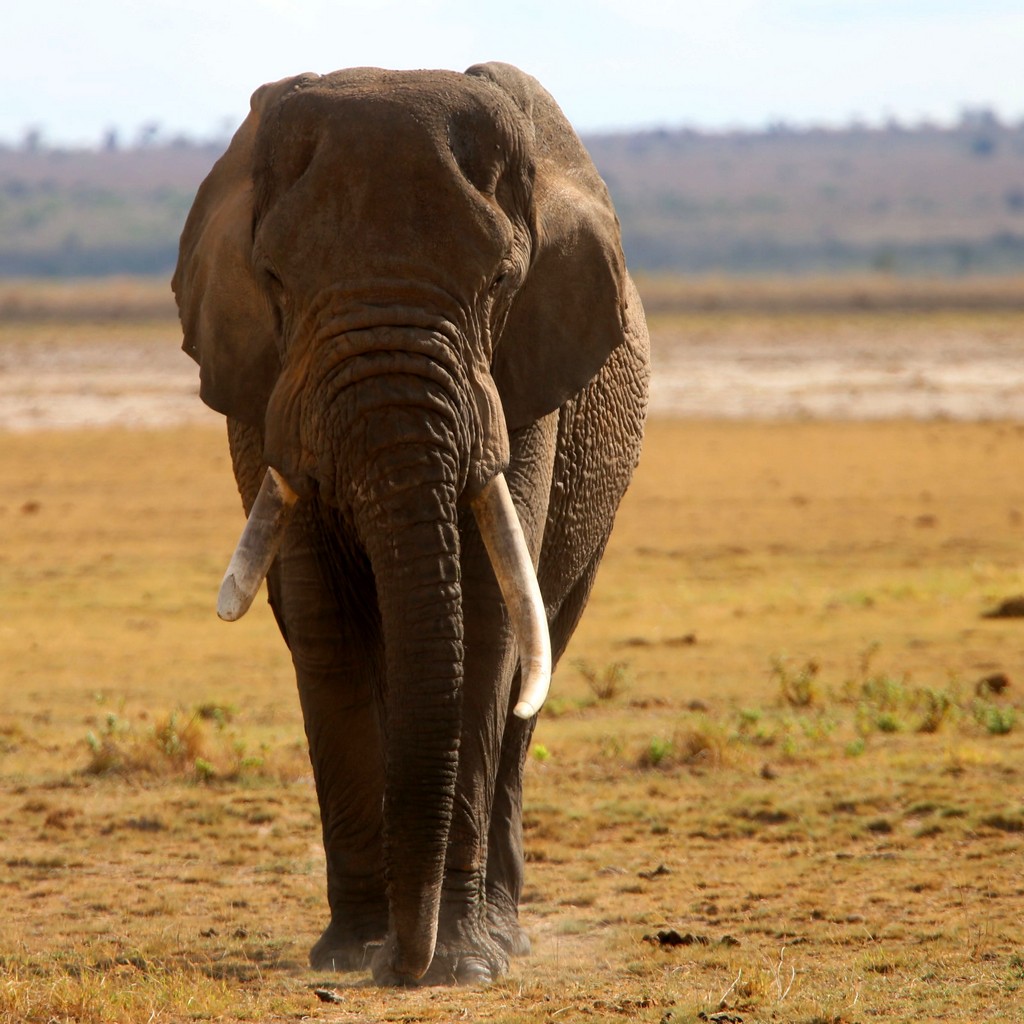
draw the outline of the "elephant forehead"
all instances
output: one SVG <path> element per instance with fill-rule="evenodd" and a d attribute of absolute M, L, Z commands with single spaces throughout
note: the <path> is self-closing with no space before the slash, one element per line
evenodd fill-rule
<path fill-rule="evenodd" d="M 287 187 L 305 173 L 315 156 L 329 155 L 340 168 L 361 166 L 395 174 L 397 158 L 412 173 L 428 174 L 455 165 L 478 191 L 492 195 L 501 176 L 510 165 L 526 175 L 528 146 L 527 127 L 522 113 L 502 90 L 485 79 L 450 72 L 355 69 L 304 79 L 279 98 L 260 123 L 256 144 L 255 171 L 271 187 Z"/>
<path fill-rule="evenodd" d="M 513 227 L 494 197 L 503 174 L 525 177 L 520 119 L 498 89 L 486 82 L 447 72 L 399 72 L 359 69 L 308 80 L 284 96 L 259 126 L 254 165 L 256 223 L 261 224 L 260 241 L 269 250 L 284 239 L 292 258 L 303 258 L 307 246 L 359 248 L 362 259 L 415 244 L 432 259 L 443 257 L 455 232 L 468 259 L 475 252 L 489 267 L 495 251 L 508 249 Z M 331 228 L 327 232 L 311 232 L 310 219 Z"/>
<path fill-rule="evenodd" d="M 505 136 L 517 134 L 516 110 L 505 95 L 486 81 L 452 72 L 436 71 L 387 71 L 379 69 L 351 69 L 309 80 L 281 98 L 272 132 L 292 130 L 299 135 L 368 134 L 391 141 L 423 138 L 439 144 L 450 140 L 453 131 L 471 131 L 480 135 L 479 144 L 485 147 Z"/>

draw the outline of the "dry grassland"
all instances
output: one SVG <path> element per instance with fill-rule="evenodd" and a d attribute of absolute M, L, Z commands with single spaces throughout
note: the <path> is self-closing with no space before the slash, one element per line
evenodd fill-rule
<path fill-rule="evenodd" d="M 941 310 L 1018 310 L 1024 307 L 1024 278 L 1020 274 L 948 277 L 910 277 L 882 274 L 807 275 L 784 277 L 738 277 L 721 274 L 689 275 L 642 273 L 637 282 L 648 316 L 656 318 L 678 311 L 740 311 L 764 313 L 779 312 L 830 312 L 882 310 L 923 312 Z M 6 293 L 0 286 L 0 310 Z"/>
<path fill-rule="evenodd" d="M 95 322 L 98 318 L 109 320 L 160 318 L 165 322 L 176 314 L 167 277 L 123 275 L 99 279 L 35 279 L 13 278 L 0 280 L 0 321 L 11 322 L 37 320 L 67 323 Z"/>
<path fill-rule="evenodd" d="M 490 990 L 377 991 L 364 976 L 316 976 L 304 963 L 326 917 L 318 818 L 289 662 L 264 601 L 236 626 L 218 622 L 213 611 L 216 589 L 242 521 L 220 428 L 0 433 L 0 1022 L 361 1021 L 767 1021 L 840 1024 L 873 1021 L 1019 1021 L 1024 1000 L 1024 619 L 985 615 L 1024 591 L 1024 428 L 1007 423 L 897 422 L 723 422 L 656 420 L 589 608 L 539 723 L 527 784 L 528 871 L 523 916 L 535 950 Z"/>
<path fill-rule="evenodd" d="M 750 277 L 740 278 L 714 274 L 681 276 L 643 272 L 637 281 L 648 314 L 656 317 L 682 311 L 803 311 L 972 309 L 976 310 L 1021 309 L 1024 304 L 1024 278 L 1020 274 L 952 277 L 907 277 L 869 273 L 837 276 Z M 100 279 L 38 279 L 12 278 L 0 280 L 0 321 L 50 321 L 78 323 L 103 319 L 116 320 L 175 317 L 173 299 L 166 277 L 121 275 Z"/>

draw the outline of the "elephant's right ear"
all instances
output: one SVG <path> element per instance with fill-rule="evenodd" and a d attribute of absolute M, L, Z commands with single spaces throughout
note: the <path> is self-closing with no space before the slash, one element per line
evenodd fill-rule
<path fill-rule="evenodd" d="M 184 334 L 183 348 L 200 366 L 200 398 L 215 411 L 262 428 L 267 402 L 280 369 L 275 316 L 252 272 L 253 214 L 253 150 L 262 114 L 306 75 L 262 86 L 252 96 L 250 113 L 235 134 L 229 146 L 199 188 L 181 236 L 178 261 L 172 282 Z"/>
<path fill-rule="evenodd" d="M 579 138 L 551 95 L 532 77 L 506 63 L 492 63 L 471 67 L 466 74 L 492 81 L 510 97 L 522 113 L 532 134 L 535 171 L 533 191 L 534 245 L 531 267 L 511 306 L 491 367 L 510 432 L 556 409 L 590 381 L 625 338 L 627 278 L 618 222 L 609 193 Z"/>

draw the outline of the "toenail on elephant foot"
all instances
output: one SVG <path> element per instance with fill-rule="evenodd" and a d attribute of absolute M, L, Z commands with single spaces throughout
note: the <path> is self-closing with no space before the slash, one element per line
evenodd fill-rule
<path fill-rule="evenodd" d="M 467 956 L 460 959 L 457 963 L 455 969 L 456 982 L 460 985 L 488 985 L 495 980 L 494 974 L 484 958 L 473 956 Z"/>
<path fill-rule="evenodd" d="M 507 973 L 509 968 L 509 958 L 505 949 L 481 928 L 473 928 L 466 934 L 438 943 L 433 962 L 427 976 L 432 984 L 488 985 Z"/>

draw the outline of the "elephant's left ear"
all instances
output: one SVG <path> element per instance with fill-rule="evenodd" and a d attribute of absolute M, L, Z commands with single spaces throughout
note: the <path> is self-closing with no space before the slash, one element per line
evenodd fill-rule
<path fill-rule="evenodd" d="M 267 402 L 280 369 L 275 318 L 269 304 L 257 284 L 252 267 L 253 221 L 253 149 L 262 114 L 306 76 L 261 86 L 252 96 L 250 113 L 235 134 L 229 146 L 199 188 L 181 236 L 178 261 L 172 282 L 184 334 L 183 349 L 200 364 L 200 398 L 214 410 L 262 429 Z"/>
<path fill-rule="evenodd" d="M 471 67 L 467 74 L 488 78 L 510 95 L 532 125 L 536 171 L 534 190 L 535 248 L 527 277 L 513 303 L 495 351 L 492 372 L 500 393 L 510 431 L 556 409 L 589 382 L 624 338 L 626 275 L 619 225 L 606 187 L 574 130 L 550 94 L 532 77 L 507 64 L 493 63 Z"/>

